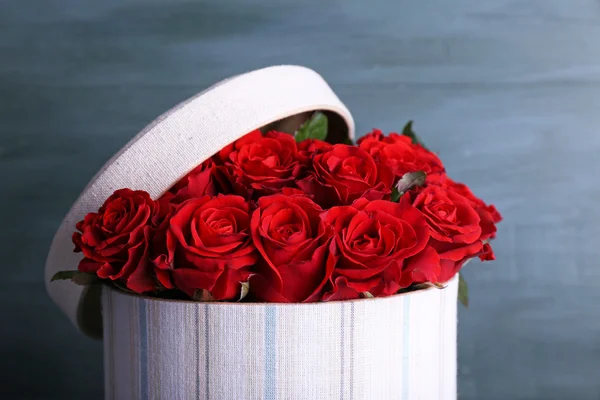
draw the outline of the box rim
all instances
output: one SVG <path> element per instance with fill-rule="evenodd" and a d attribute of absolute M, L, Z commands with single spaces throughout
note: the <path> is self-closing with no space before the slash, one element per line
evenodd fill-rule
<path fill-rule="evenodd" d="M 443 287 L 439 288 L 432 285 L 428 287 L 407 292 L 386 296 L 345 300 L 311 302 L 292 302 L 288 303 L 276 302 L 242 302 L 220 301 L 212 301 L 207 302 L 190 300 L 186 299 L 181 300 L 175 299 L 164 299 L 157 297 L 127 292 L 106 284 L 102 284 L 102 290 L 107 290 L 132 298 L 155 302 L 175 303 L 184 304 L 195 304 L 202 305 L 206 304 L 224 307 L 261 306 L 261 307 L 270 306 L 284 306 L 291 307 L 314 306 L 321 307 L 343 303 L 348 304 L 360 302 L 375 301 L 410 296 L 408 295 L 423 294 L 435 290 L 446 290 L 448 286 L 453 285 L 459 278 L 457 274 L 448 281 L 443 283 Z"/>

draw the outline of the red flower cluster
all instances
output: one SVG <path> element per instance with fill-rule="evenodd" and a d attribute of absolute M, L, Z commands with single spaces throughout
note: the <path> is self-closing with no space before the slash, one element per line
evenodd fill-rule
<path fill-rule="evenodd" d="M 359 140 L 357 145 L 331 144 L 314 138 L 297 143 L 293 136 L 283 133 L 254 131 L 223 149 L 188 174 L 159 199 L 153 201 L 146 192 L 123 189 L 114 193 L 96 213 L 90 213 L 79 223 L 73 237 L 76 249 L 84 254 L 78 269 L 118 283 L 132 291 L 160 296 L 168 291 L 177 291 L 196 299 L 236 300 L 248 293 L 251 300 L 274 302 L 311 302 L 391 295 L 415 283 L 442 283 L 450 280 L 469 258 L 493 259 L 494 255 L 488 241 L 494 237 L 501 216 L 494 207 L 475 197 L 468 187 L 447 177 L 441 159 L 406 136 L 393 133 L 386 136 L 375 130 Z M 418 171 L 426 173 L 425 184 L 412 187 L 404 193 L 393 193 L 395 185 L 406 175 Z"/>

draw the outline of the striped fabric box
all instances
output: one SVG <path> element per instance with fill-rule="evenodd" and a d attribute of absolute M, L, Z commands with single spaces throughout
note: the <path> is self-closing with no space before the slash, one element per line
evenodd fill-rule
<path fill-rule="evenodd" d="M 82 333 L 97 338 L 103 337 L 105 345 L 105 391 L 107 400 L 164 399 L 240 400 L 265 399 L 356 399 L 451 400 L 456 398 L 456 303 L 458 282 L 454 280 L 443 290 L 431 289 L 386 298 L 339 302 L 287 305 L 278 304 L 204 303 L 151 299 L 103 288 L 102 299 L 96 287 L 81 287 L 67 281 L 50 281 L 55 272 L 79 265 L 81 254 L 73 253 L 72 235 L 76 223 L 88 213 L 96 210 L 117 189 L 145 190 L 155 200 L 191 170 L 221 149 L 254 129 L 280 124 L 293 126 L 304 119 L 298 117 L 317 110 L 327 113 L 335 132 L 354 140 L 354 122 L 349 111 L 321 76 L 309 69 L 296 66 L 277 66 L 254 71 L 225 80 L 181 103 L 158 118 L 132 139 L 95 175 L 65 217 L 54 238 L 46 264 L 46 283 L 51 297 Z"/>
<path fill-rule="evenodd" d="M 131 295 L 106 288 L 102 295 L 105 347 L 105 387 L 107 399 L 200 399 L 204 400 L 303 399 L 442 400 L 456 400 L 456 351 L 457 281 L 455 277 L 444 290 L 431 289 L 385 298 L 338 302 L 303 304 L 252 304 L 206 303 L 161 300 Z"/>

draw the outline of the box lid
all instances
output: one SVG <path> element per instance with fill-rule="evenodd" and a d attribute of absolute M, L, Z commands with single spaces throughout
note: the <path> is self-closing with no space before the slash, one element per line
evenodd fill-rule
<path fill-rule="evenodd" d="M 307 112 L 318 110 L 327 112 L 344 125 L 350 138 L 354 138 L 354 122 L 349 111 L 319 74 L 307 68 L 296 66 L 274 66 L 239 75 L 220 82 L 176 106 L 159 117 L 138 134 L 104 165 L 92 179 L 66 215 L 54 237 L 46 263 L 45 278 L 47 289 L 51 297 L 76 326 L 85 334 L 94 337 L 102 337 L 99 288 L 78 286 L 69 281 L 49 281 L 57 271 L 76 268 L 82 256 L 73 252 L 72 236 L 76 225 L 87 213 L 96 211 L 115 190 L 122 188 L 147 191 L 154 199 L 158 198 L 180 179 L 193 169 L 222 148 L 251 131 L 278 122 L 289 127 L 297 123 L 290 117 Z"/>

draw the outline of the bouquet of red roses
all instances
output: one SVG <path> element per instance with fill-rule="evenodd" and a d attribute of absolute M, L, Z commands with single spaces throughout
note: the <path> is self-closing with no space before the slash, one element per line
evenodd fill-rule
<path fill-rule="evenodd" d="M 106 282 L 125 290 L 157 297 L 211 301 L 312 302 L 387 296 L 429 285 L 443 286 L 473 257 L 491 261 L 495 257 L 488 241 L 495 237 L 496 225 L 502 218 L 496 209 L 475 196 L 468 187 L 449 178 L 439 157 L 426 148 L 415 135 L 409 122 L 400 134 L 373 130 L 356 143 L 327 143 L 327 117 L 318 111 L 293 135 L 275 131 L 253 131 L 226 147 L 192 171 L 155 201 L 146 192 L 121 189 L 108 198 L 97 212 L 87 214 L 77 225 L 73 238 L 76 252 L 84 253 L 77 270 L 58 272 L 53 279 L 71 279 L 78 283 Z"/>

